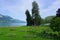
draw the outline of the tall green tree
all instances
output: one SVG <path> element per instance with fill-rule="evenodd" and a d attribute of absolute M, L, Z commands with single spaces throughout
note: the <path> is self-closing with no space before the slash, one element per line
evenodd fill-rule
<path fill-rule="evenodd" d="M 51 20 L 50 27 L 53 31 L 58 31 L 59 33 L 60 29 L 60 9 L 58 9 L 57 12 L 56 16 Z"/>
<path fill-rule="evenodd" d="M 39 14 L 39 10 L 38 5 L 35 0 L 32 4 L 32 13 L 33 25 L 38 26 L 41 24 L 41 18 Z"/>
<path fill-rule="evenodd" d="M 27 26 L 32 26 L 32 18 L 28 10 L 27 9 L 25 13 L 26 15 Z"/>

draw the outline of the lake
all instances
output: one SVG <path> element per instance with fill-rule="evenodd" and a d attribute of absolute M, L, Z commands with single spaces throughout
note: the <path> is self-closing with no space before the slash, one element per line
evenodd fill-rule
<path fill-rule="evenodd" d="M 25 26 L 27 24 L 25 23 L 0 23 L 0 26 Z"/>

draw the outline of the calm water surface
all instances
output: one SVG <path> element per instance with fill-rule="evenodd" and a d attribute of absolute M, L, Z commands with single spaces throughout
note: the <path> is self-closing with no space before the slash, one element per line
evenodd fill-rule
<path fill-rule="evenodd" d="M 25 23 L 0 23 L 0 26 L 25 26 L 27 24 Z"/>

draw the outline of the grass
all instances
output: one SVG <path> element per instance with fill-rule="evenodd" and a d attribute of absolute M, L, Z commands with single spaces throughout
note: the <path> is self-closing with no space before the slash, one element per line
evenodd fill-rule
<path fill-rule="evenodd" d="M 40 37 L 42 36 L 32 37 L 35 35 L 32 35 L 32 31 L 36 31 L 34 32 L 39 33 L 40 36 L 40 34 L 43 30 L 46 30 L 50 32 L 48 33 L 52 32 L 50 28 L 48 27 L 46 27 L 42 26 L 38 28 L 39 27 L 35 28 L 37 27 L 32 27 L 28 26 L 30 27 L 23 26 L 21 27 L 0 27 L 0 40 L 54 40 L 52 39 L 46 38 Z"/>

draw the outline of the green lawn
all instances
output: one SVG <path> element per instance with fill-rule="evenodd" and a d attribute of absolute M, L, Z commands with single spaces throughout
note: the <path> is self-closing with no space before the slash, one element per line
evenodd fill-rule
<path fill-rule="evenodd" d="M 32 33 L 33 31 L 37 33 L 37 34 L 43 32 L 41 31 L 46 30 L 52 32 L 49 27 L 42 27 L 44 26 L 40 27 L 35 28 L 37 27 L 29 27 L 23 26 L 21 27 L 0 27 L 0 40 L 52 40 L 54 39 L 45 38 L 41 37 L 40 34 L 38 36 L 34 37 L 33 38 L 34 34 Z"/>

